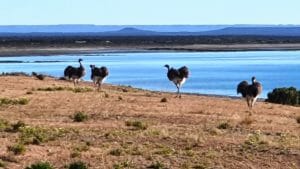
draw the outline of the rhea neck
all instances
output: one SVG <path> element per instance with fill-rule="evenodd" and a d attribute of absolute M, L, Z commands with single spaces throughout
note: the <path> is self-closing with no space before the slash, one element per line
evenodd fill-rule
<path fill-rule="evenodd" d="M 78 61 L 80 65 L 80 67 L 83 67 L 81 62 L 82 60 L 81 59 Z"/>
<path fill-rule="evenodd" d="M 168 65 L 163 66 L 165 67 L 169 70 L 168 71 L 170 70 L 170 66 Z"/>

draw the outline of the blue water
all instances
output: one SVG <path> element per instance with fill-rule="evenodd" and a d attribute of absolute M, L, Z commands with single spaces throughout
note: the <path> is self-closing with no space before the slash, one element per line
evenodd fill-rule
<path fill-rule="evenodd" d="M 26 63 L 0 63 L 0 72 L 12 72 L 21 71 L 29 73 L 33 71 L 59 77 L 63 75 L 64 68 L 68 65 L 78 66 L 77 58 L 82 58 L 87 72 L 84 80 L 90 80 L 90 70 L 89 65 L 94 64 L 97 66 L 108 66 L 110 74 L 106 81 L 113 84 L 130 85 L 134 87 L 160 91 L 176 91 L 175 86 L 166 78 L 166 68 L 162 67 L 166 64 L 177 68 L 184 65 L 188 66 L 190 70 L 190 76 L 182 88 L 182 92 L 223 95 L 236 96 L 236 87 L 239 82 L 243 80 L 250 80 L 252 76 L 256 76 L 257 80 L 263 84 L 263 92 L 262 97 L 266 97 L 268 92 L 277 87 L 287 87 L 292 86 L 300 88 L 300 51 L 259 51 L 255 52 L 204 52 L 190 53 L 186 52 L 182 53 L 116 53 L 85 55 L 67 55 L 45 56 L 4 57 L 0 57 L 0 61 L 23 61 Z M 59 61 L 53 62 L 37 63 L 34 61 Z"/>

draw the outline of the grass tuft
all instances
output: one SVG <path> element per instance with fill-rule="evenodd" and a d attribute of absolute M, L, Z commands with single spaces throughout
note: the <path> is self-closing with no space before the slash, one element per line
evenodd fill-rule
<path fill-rule="evenodd" d="M 110 155 L 117 156 L 121 156 L 122 152 L 122 150 L 118 148 L 116 149 L 114 149 L 109 152 Z"/>
<path fill-rule="evenodd" d="M 146 123 L 139 121 L 125 121 L 125 125 L 131 127 L 129 126 L 133 127 L 138 130 L 145 130 L 149 127 L 148 126 Z"/>
<path fill-rule="evenodd" d="M 3 105 L 25 105 L 29 103 L 29 99 L 25 98 L 14 99 L 4 98 L 0 98 L 0 106 Z"/>
<path fill-rule="evenodd" d="M 146 168 L 153 169 L 166 169 L 166 168 L 163 163 L 162 163 L 158 161 L 154 162 L 156 163 L 153 163 L 149 166 Z"/>

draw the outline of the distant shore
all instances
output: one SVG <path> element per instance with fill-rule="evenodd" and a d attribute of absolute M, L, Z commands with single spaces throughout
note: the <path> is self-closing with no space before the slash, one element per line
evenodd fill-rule
<path fill-rule="evenodd" d="M 118 53 L 151 52 L 213 52 L 236 51 L 279 51 L 300 50 L 300 44 L 232 44 L 228 45 L 210 44 L 197 44 L 193 45 L 155 45 L 151 45 L 119 46 L 97 46 L 93 45 L 89 46 L 66 46 L 36 46 L 38 47 L 24 46 L 0 47 L 0 57 L 21 56 L 35 56 L 40 55 L 44 56 L 57 55 L 85 54 L 108 53 Z"/>

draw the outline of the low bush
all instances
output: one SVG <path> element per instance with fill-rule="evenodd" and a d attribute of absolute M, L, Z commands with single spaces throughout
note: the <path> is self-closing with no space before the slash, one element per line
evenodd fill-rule
<path fill-rule="evenodd" d="M 32 165 L 25 168 L 26 169 L 54 169 L 54 167 L 48 162 L 38 162 L 34 164 L 32 164 Z"/>
<path fill-rule="evenodd" d="M 299 105 L 300 101 L 300 91 L 297 91 L 297 89 L 293 87 L 288 87 L 290 88 L 275 88 L 272 92 L 268 93 L 268 97 L 266 101 L 269 102 L 273 103 L 277 103 L 287 105 Z"/>
<path fill-rule="evenodd" d="M 88 169 L 87 165 L 83 162 L 79 161 L 75 162 L 74 162 L 69 165 L 68 169 Z"/>
<path fill-rule="evenodd" d="M 82 122 L 87 120 L 88 118 L 87 114 L 83 112 L 75 112 L 74 116 L 73 117 L 74 122 Z"/>

